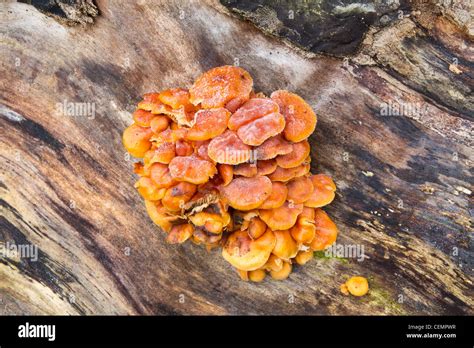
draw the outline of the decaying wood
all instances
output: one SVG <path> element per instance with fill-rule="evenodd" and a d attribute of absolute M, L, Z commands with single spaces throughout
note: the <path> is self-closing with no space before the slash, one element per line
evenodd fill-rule
<path fill-rule="evenodd" d="M 19 2 L 28 3 L 32 5 L 40 11 L 54 18 L 65 25 L 76 25 L 80 24 L 83 25 L 93 23 L 94 18 L 100 13 L 92 0 L 19 0 Z"/>
<path fill-rule="evenodd" d="M 233 17 L 219 2 L 132 2 L 96 1 L 101 14 L 88 26 L 66 27 L 27 4 L 15 3 L 0 4 L 0 55 L 1 191 L 0 244 L 38 245 L 38 260 L 8 254 L 0 255 L 0 314 L 407 314 L 473 314 L 472 185 L 473 50 L 467 29 L 448 14 L 429 12 L 397 19 L 382 28 L 369 28 L 356 54 L 347 59 L 306 54 L 262 33 L 251 24 Z M 121 143 L 121 132 L 131 121 L 131 112 L 142 94 L 176 86 L 189 86 L 201 72 L 215 66 L 238 63 L 253 75 L 256 89 L 266 93 L 285 88 L 302 95 L 318 113 L 318 126 L 312 137 L 312 171 L 328 173 L 335 178 L 339 195 L 327 209 L 340 229 L 339 244 L 363 245 L 366 259 L 320 257 L 295 271 L 286 282 L 244 283 L 218 253 L 190 244 L 171 247 L 146 215 L 142 200 L 133 187 L 132 160 L 126 156 Z M 351 274 L 367 276 L 372 290 L 363 298 L 345 297 L 338 288 Z M 413 112 L 386 112 L 388 107 L 417 106 Z M 83 112 L 68 112 L 70 106 L 84 106 Z"/>

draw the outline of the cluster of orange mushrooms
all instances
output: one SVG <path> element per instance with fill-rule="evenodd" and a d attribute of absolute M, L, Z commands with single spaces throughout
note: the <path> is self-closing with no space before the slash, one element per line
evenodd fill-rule
<path fill-rule="evenodd" d="M 253 80 L 248 72 L 237 66 L 222 66 L 210 70 L 201 75 L 189 90 L 179 88 L 146 94 L 133 115 L 134 123 L 123 132 L 123 143 L 128 152 L 143 161 L 135 164 L 134 172 L 140 177 L 135 186 L 144 200 L 149 217 L 166 233 L 168 243 L 183 243 L 189 239 L 210 249 L 221 245 L 223 258 L 237 269 L 243 280 L 262 281 L 268 272 L 275 280 L 287 279 L 295 262 L 301 266 L 313 258 L 313 252 L 323 250 L 335 242 L 337 235 L 336 225 L 321 208 L 334 200 L 336 187 L 332 179 L 327 175 L 310 173 L 310 146 L 307 139 L 315 130 L 317 119 L 313 110 L 300 96 L 284 90 L 275 91 L 269 97 L 253 91 Z"/>

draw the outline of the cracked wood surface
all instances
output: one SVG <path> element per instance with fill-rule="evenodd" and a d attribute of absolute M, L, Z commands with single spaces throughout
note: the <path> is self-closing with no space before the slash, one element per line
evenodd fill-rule
<path fill-rule="evenodd" d="M 305 53 L 264 34 L 251 24 L 233 17 L 218 1 L 194 2 L 97 2 L 100 14 L 90 26 L 66 27 L 27 4 L 1 3 L 0 128 L 1 183 L 0 243 L 38 245 L 38 261 L 9 254 L 0 255 L 0 314 L 450 314 L 473 314 L 472 181 L 472 80 L 473 76 L 472 43 L 462 26 L 444 16 L 400 19 L 381 29 L 369 29 L 357 55 L 345 60 Z M 367 257 L 362 263 L 354 259 L 318 258 L 294 272 L 286 282 L 266 281 L 260 284 L 242 282 L 217 251 L 210 253 L 190 243 L 171 247 L 147 216 L 142 201 L 133 187 L 132 161 L 125 156 L 120 134 L 131 121 L 131 112 L 142 94 L 176 86 L 189 86 L 203 70 L 237 61 L 253 75 L 256 89 L 265 92 L 283 88 L 295 91 L 311 103 L 318 115 L 318 126 L 312 137 L 312 171 L 332 174 L 339 189 L 336 199 L 326 210 L 339 226 L 338 244 L 363 244 Z M 371 289 L 364 298 L 345 297 L 338 288 L 350 276 L 358 274 L 368 277 Z M 95 117 L 65 116 L 56 105 L 66 101 L 94 105 Z M 381 116 L 384 105 L 416 105 L 416 110 L 401 116 Z M 449 65 L 458 58 L 457 71 Z"/>

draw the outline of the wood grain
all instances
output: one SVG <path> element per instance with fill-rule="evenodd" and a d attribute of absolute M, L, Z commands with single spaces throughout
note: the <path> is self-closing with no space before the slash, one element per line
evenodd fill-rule
<path fill-rule="evenodd" d="M 66 27 L 24 3 L 0 3 L 1 29 L 0 99 L 1 213 L 0 243 L 38 246 L 38 260 L 0 255 L 0 314 L 390 314 L 473 314 L 472 181 L 473 150 L 472 103 L 472 41 L 455 23 L 438 16 L 430 29 L 408 17 L 370 35 L 362 44 L 361 54 L 348 60 L 306 54 L 262 33 L 252 25 L 231 16 L 217 1 L 195 2 L 123 2 L 98 0 L 99 15 L 90 26 Z M 327 210 L 340 228 L 339 244 L 362 244 L 368 257 L 361 263 L 354 259 L 318 258 L 294 272 L 286 282 L 243 283 L 217 251 L 209 252 L 189 243 L 178 246 L 166 245 L 163 235 L 147 217 L 142 200 L 133 187 L 132 160 L 125 155 L 120 134 L 131 121 L 131 112 L 142 94 L 176 86 L 189 86 L 201 72 L 218 65 L 238 63 L 253 75 L 256 89 L 267 93 L 277 89 L 291 89 L 305 98 L 318 114 L 318 127 L 311 137 L 313 172 L 330 173 L 338 186 L 338 196 Z M 338 287 L 351 275 L 367 276 L 372 290 L 363 298 L 344 297 Z M 382 103 L 412 103 L 424 112 L 401 116 L 381 116 Z M 68 116 L 57 105 L 63 103 L 88 103 L 96 114 Z M 461 75 L 448 69 L 453 57 L 458 57 Z"/>

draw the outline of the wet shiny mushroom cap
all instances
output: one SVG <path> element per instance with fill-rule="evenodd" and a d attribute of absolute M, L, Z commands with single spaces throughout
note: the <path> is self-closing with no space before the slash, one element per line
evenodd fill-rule
<path fill-rule="evenodd" d="M 249 271 L 258 269 L 264 265 L 267 261 L 276 243 L 276 239 L 274 233 L 268 228 L 265 233 L 260 237 L 254 240 L 249 235 L 247 231 L 237 231 L 232 233 L 228 238 L 223 248 L 222 253 L 223 257 L 231 264 L 239 270 Z"/>

